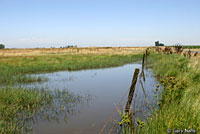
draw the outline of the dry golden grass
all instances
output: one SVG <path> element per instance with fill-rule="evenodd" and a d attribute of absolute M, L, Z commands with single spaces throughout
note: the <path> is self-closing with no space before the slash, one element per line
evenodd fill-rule
<path fill-rule="evenodd" d="M 6 57 L 15 56 L 39 56 L 44 55 L 61 54 L 118 54 L 122 55 L 127 54 L 137 54 L 143 52 L 148 47 L 88 47 L 86 48 L 43 48 L 25 49 L 4 49 L 0 50 L 0 56 Z"/>
<path fill-rule="evenodd" d="M 195 69 L 200 69 L 200 55 L 196 56 L 198 57 L 191 57 L 189 66 L 194 68 Z"/>
<path fill-rule="evenodd" d="M 183 49 L 186 51 L 190 51 L 188 50 L 195 51 L 199 51 L 200 53 L 200 49 Z"/>

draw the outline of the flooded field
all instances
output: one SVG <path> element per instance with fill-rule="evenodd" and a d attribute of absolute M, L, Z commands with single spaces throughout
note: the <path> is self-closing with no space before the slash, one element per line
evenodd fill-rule
<path fill-rule="evenodd" d="M 55 120 L 50 121 L 46 120 L 40 119 L 35 123 L 33 125 L 33 132 L 37 134 L 56 134 L 54 133 L 64 134 L 68 133 L 73 134 L 90 134 L 99 133 L 103 126 L 114 110 L 116 110 L 116 106 L 119 102 L 122 97 L 129 89 L 132 79 L 135 68 L 141 68 L 141 64 L 139 61 L 138 63 L 125 65 L 120 67 L 101 69 L 97 69 L 77 71 L 70 72 L 68 71 L 63 71 L 45 74 L 38 74 L 35 76 L 43 76 L 49 79 L 48 81 L 40 83 L 34 83 L 22 86 L 32 88 L 30 87 L 46 88 L 50 90 L 53 89 L 57 89 L 61 90 L 66 89 L 75 94 L 84 95 L 82 96 L 89 95 L 90 97 L 86 103 L 80 103 L 74 108 L 74 112 L 69 113 L 65 121 L 62 113 L 59 117 L 59 122 Z M 143 82 L 144 90 L 141 89 L 141 84 L 138 79 L 132 105 L 133 111 L 136 115 L 132 118 L 143 120 L 151 113 L 151 109 L 156 104 L 159 93 L 155 88 L 158 84 L 158 82 L 154 76 L 151 69 L 145 69 L 144 73 L 147 81 Z M 113 124 L 120 120 L 119 113 L 115 111 L 115 114 L 111 121 L 108 124 L 103 132 L 107 134 Z M 122 110 L 127 100 L 127 94 L 119 109 Z M 148 99 L 149 105 L 146 105 Z"/>

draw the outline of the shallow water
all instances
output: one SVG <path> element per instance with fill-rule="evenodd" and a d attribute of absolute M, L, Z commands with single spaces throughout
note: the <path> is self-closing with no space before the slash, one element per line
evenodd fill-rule
<path fill-rule="evenodd" d="M 75 112 L 68 115 L 67 123 L 63 120 L 63 116 L 61 114 L 60 119 L 61 119 L 59 123 L 55 121 L 50 121 L 39 119 L 37 123 L 33 124 L 33 129 L 34 133 L 39 134 L 97 134 L 101 129 L 114 110 L 116 110 L 116 106 L 119 102 L 122 97 L 128 90 L 130 86 L 135 68 L 141 68 L 141 63 L 136 63 L 134 64 L 130 64 L 119 67 L 110 68 L 102 69 L 97 69 L 77 71 L 72 72 L 66 71 L 62 71 L 53 73 L 45 74 L 39 74 L 36 76 L 44 76 L 48 78 L 48 81 L 41 83 L 35 83 L 26 85 L 24 86 L 31 87 L 35 87 L 53 89 L 60 89 L 58 90 L 67 89 L 76 94 L 76 93 L 81 95 L 88 94 L 92 97 L 87 104 L 80 105 L 75 108 Z M 159 95 L 159 91 L 156 91 L 155 88 L 158 82 L 154 76 L 151 69 L 145 69 L 144 73 L 146 78 L 145 83 L 143 80 L 144 91 L 142 90 L 141 85 L 138 78 L 132 104 L 133 112 L 135 112 L 135 116 L 134 119 L 139 118 L 143 121 L 149 114 L 150 116 L 151 110 L 145 105 L 147 98 L 151 107 L 156 104 L 158 96 L 156 99 L 155 95 Z M 116 112 L 114 116 L 103 132 L 107 134 L 113 124 L 114 120 L 120 120 L 119 113 Z M 127 93 L 125 97 L 122 104 L 125 105 L 128 97 Z M 123 109 L 123 106 L 120 106 L 119 109 Z"/>

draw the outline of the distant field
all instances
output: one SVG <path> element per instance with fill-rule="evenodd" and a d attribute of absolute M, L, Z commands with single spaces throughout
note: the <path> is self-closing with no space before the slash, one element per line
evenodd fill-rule
<path fill-rule="evenodd" d="M 3 57 L 10 56 L 35 56 L 48 55 L 52 55 L 59 54 L 57 55 L 74 54 L 101 54 L 99 55 L 106 54 L 118 54 L 122 55 L 127 54 L 136 54 L 140 53 L 146 49 L 148 47 L 89 47 L 87 48 L 43 48 L 25 49 L 4 49 L 0 50 L 0 56 L 5 56 Z"/>

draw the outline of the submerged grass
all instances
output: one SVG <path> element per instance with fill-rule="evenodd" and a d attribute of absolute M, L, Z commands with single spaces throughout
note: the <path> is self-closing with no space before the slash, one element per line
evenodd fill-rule
<path fill-rule="evenodd" d="M 1 95 L 0 102 L 0 133 L 4 133 L 8 134 L 13 133 L 24 133 L 31 132 L 32 128 L 31 127 L 31 122 L 36 122 L 38 118 L 41 118 L 47 120 L 59 120 L 59 114 L 65 113 L 64 118 L 66 122 L 68 114 L 71 114 L 73 110 L 74 106 L 80 103 L 83 103 L 84 99 L 86 99 L 81 96 L 72 94 L 66 90 L 61 91 L 57 90 L 53 91 L 38 89 L 32 89 L 12 88 L 1 88 L 0 91 L 0 97 Z"/>
<path fill-rule="evenodd" d="M 39 93 L 39 91 L 35 90 L 36 91 L 30 90 L 21 89 L 13 88 L 1 88 L 0 91 L 0 120 L 1 118 L 0 125 L 0 132 L 3 133 L 21 133 L 25 130 L 23 129 L 27 129 L 23 124 L 23 123 L 25 119 L 22 119 L 22 112 L 24 115 L 25 113 L 27 117 L 25 118 L 27 119 L 33 114 L 35 110 L 37 110 L 46 103 L 46 104 L 51 103 L 52 99 L 52 96 L 43 92 Z"/>
<path fill-rule="evenodd" d="M 159 134 L 166 133 L 169 128 L 173 134 L 175 129 L 186 131 L 185 129 L 192 129 L 196 131 L 196 132 L 200 132 L 200 74 L 200 61 L 197 57 L 189 59 L 184 57 L 180 55 L 172 54 L 174 55 L 169 55 L 153 53 L 148 57 L 148 61 L 152 63 L 154 72 L 164 86 L 164 90 L 160 99 L 160 108 L 152 117 L 148 118 L 144 126 L 140 131 L 141 133 L 154 134 Z"/>

